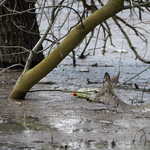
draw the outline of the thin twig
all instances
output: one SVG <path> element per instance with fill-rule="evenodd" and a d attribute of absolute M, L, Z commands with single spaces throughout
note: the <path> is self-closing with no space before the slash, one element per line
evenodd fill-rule
<path fill-rule="evenodd" d="M 22 46 L 0 46 L 0 48 L 12 48 L 10 49 L 15 48 L 16 49 L 17 48 L 22 49 L 28 52 L 31 52 L 29 50 Z M 0 55 L 4 55 L 6 54 L 2 54 Z M 15 54 L 16 54 L 16 53 L 15 52 Z"/>
<path fill-rule="evenodd" d="M 52 26 L 52 25 L 46 13 L 43 8 L 42 8 L 38 2 L 37 3 L 39 6 L 43 11 L 48 21 L 48 25 L 47 29 L 46 29 L 44 34 L 39 40 L 33 48 L 32 51 L 31 51 L 26 63 L 23 73 L 27 71 L 30 67 L 33 59 L 34 58 L 34 54 L 38 51 L 39 48 L 42 44 L 46 37 Z"/>
<path fill-rule="evenodd" d="M 141 61 L 145 63 L 150 64 L 150 61 L 148 61 L 143 58 L 141 58 L 141 57 L 135 49 L 134 46 L 133 46 L 131 41 L 127 34 L 118 22 L 115 17 L 112 17 L 112 18 L 120 30 L 122 32 L 128 43 L 128 44 L 134 53 L 136 57 L 137 58 Z"/>
<path fill-rule="evenodd" d="M 116 86 L 117 87 L 118 87 L 126 83 L 131 80 L 137 76 L 138 76 L 150 68 L 150 67 L 149 67 L 145 69 L 139 73 L 132 77 L 126 81 Z"/>
<path fill-rule="evenodd" d="M 139 7 L 137 8 L 142 7 L 146 7 L 150 6 L 150 2 L 146 2 L 144 3 L 133 3 L 133 6 L 130 5 L 124 6 L 123 10 L 127 9 L 131 9 L 132 7 L 136 8 L 134 7 Z"/>
<path fill-rule="evenodd" d="M 19 66 L 23 67 L 25 66 L 19 63 L 17 64 L 15 64 L 3 69 L 0 71 L 0 75 L 6 71 L 7 70 L 14 67 Z"/>

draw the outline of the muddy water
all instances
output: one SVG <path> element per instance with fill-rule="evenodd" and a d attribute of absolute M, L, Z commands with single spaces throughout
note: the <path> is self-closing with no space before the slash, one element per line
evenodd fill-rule
<path fill-rule="evenodd" d="M 106 109 L 102 104 L 90 103 L 83 99 L 80 99 L 72 96 L 72 91 L 76 90 L 82 87 L 99 87 L 102 83 L 103 74 L 107 71 L 112 76 L 116 74 L 118 70 L 120 53 L 106 53 L 104 58 L 99 52 L 94 58 L 91 56 L 84 60 L 77 59 L 77 67 L 72 67 L 72 60 L 68 57 L 55 69 L 42 80 L 40 84 L 36 84 L 27 95 L 25 101 L 20 101 L 10 100 L 8 97 L 11 90 L 21 72 L 9 72 L 3 73 L 0 77 L 0 85 L 1 83 L 0 94 L 0 149 L 42 149 L 46 150 L 53 149 L 79 149 L 83 150 L 88 149 L 99 149 L 106 150 L 110 149 L 127 150 L 133 150 L 150 149 L 150 115 L 146 113 L 133 114 L 129 113 L 128 114 L 112 112 Z M 135 90 L 134 83 L 135 83 L 142 89 L 149 78 L 150 70 L 147 71 L 130 81 L 125 85 L 115 89 L 116 94 L 123 100 L 128 103 L 140 104 L 141 99 L 146 104 L 150 103 L 150 96 L 149 92 L 144 92 Z M 132 58 L 130 53 L 122 53 L 121 72 L 119 83 L 120 83 L 130 78 L 147 67 L 147 65 L 133 59 Z M 88 84 L 87 77 L 92 82 L 96 84 Z M 32 92 L 38 90 L 44 90 L 48 90 L 46 91 L 42 91 Z M 144 88 L 149 89 L 149 84 Z M 89 72 L 84 72 L 83 69 L 87 71 L 88 68 Z M 97 66 L 91 66 L 96 63 L 97 63 Z M 56 91 L 47 91 L 51 89 Z M 109 59 L 113 56 L 114 59 Z"/>
<path fill-rule="evenodd" d="M 120 65 L 120 73 L 119 84 L 127 80 L 148 67 L 148 65 L 136 60 L 134 54 L 133 54 L 122 36 L 113 24 L 109 22 L 114 31 L 112 31 L 115 47 L 108 47 L 104 57 L 100 48 L 96 50 L 95 56 L 92 56 L 95 43 L 93 41 L 88 47 L 90 55 L 85 60 L 77 59 L 77 67 L 72 67 L 72 59 L 69 57 L 65 58 L 55 69 L 42 80 L 40 84 L 36 84 L 31 90 L 42 90 L 44 91 L 30 92 L 28 93 L 25 100 L 21 101 L 10 100 L 8 97 L 13 86 L 21 73 L 14 71 L 3 73 L 0 77 L 0 148 L 5 150 L 10 149 L 16 150 L 20 149 L 29 150 L 39 149 L 48 150 L 71 149 L 78 150 L 89 150 L 93 149 L 100 150 L 148 150 L 150 149 L 150 117 L 149 113 L 141 114 L 143 113 L 133 114 L 129 113 L 125 114 L 123 113 L 111 112 L 104 107 L 102 104 L 90 103 L 83 99 L 80 99 L 72 96 L 72 91 L 78 90 L 80 88 L 87 87 L 92 88 L 101 86 L 102 84 L 104 73 L 108 72 L 112 77 L 117 74 Z M 148 70 L 129 81 L 124 85 L 115 89 L 115 93 L 124 101 L 127 103 L 139 104 L 150 104 L 150 92 L 142 92 L 142 88 L 150 89 L 150 84 L 147 82 L 150 76 L 150 68 Z M 143 50 L 142 44 L 135 38 L 133 33 L 128 29 L 125 31 L 130 34 L 132 41 L 137 48 L 137 50 Z M 85 45 L 84 40 L 77 49 L 77 55 L 81 53 Z M 97 47 L 102 47 L 102 40 L 100 37 Z M 124 52 L 121 56 L 121 62 L 120 59 L 120 53 L 118 53 L 123 46 Z M 44 26 L 40 26 L 43 31 L 46 26 L 46 21 L 42 21 Z M 148 50 L 145 59 L 150 59 L 150 53 Z M 135 90 L 135 82 L 141 90 Z M 121 11 L 120 15 L 129 15 L 129 12 L 122 13 Z M 141 51 L 141 56 L 145 56 L 145 52 Z M 149 31 L 149 23 L 147 28 L 146 26 L 143 27 Z M 96 84 L 88 84 L 88 80 L 92 83 Z M 147 15 L 143 15 L 144 18 Z M 68 32 L 68 27 L 66 32 Z M 46 42 L 46 47 L 48 46 Z"/>

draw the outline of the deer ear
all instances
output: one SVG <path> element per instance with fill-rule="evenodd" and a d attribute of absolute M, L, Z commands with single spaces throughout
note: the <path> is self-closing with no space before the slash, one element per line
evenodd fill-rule
<path fill-rule="evenodd" d="M 103 86 L 106 87 L 110 84 L 110 75 L 106 72 L 104 76 L 103 82 Z"/>
<path fill-rule="evenodd" d="M 119 71 L 116 76 L 114 76 L 111 80 L 112 86 L 115 87 L 117 85 L 120 73 L 120 71 Z"/>

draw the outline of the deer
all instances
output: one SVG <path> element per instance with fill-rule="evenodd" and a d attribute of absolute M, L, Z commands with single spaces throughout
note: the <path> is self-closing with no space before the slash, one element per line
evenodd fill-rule
<path fill-rule="evenodd" d="M 110 75 L 106 72 L 104 76 L 103 83 L 104 84 L 100 87 L 92 94 L 87 97 L 86 100 L 90 102 L 102 103 L 107 109 L 118 112 L 150 112 L 150 105 L 132 105 L 128 104 L 123 101 L 115 94 L 114 89 L 114 88 L 116 85 L 117 84 L 120 73 L 119 71 L 118 73 L 114 78 L 110 79 Z"/>

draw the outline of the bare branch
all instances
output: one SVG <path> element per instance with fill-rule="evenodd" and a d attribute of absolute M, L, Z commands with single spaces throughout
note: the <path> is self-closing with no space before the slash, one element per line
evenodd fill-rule
<path fill-rule="evenodd" d="M 112 18 L 120 30 L 123 34 L 127 41 L 130 47 L 136 56 L 136 58 L 137 58 L 141 61 L 145 63 L 148 63 L 149 65 L 150 61 L 148 61 L 142 58 L 141 57 L 137 52 L 132 44 L 131 40 L 130 39 L 124 30 L 118 22 L 115 17 L 112 17 Z"/>
<path fill-rule="evenodd" d="M 19 48 L 20 49 L 20 48 L 26 51 L 25 52 L 30 52 L 31 51 L 22 46 L 0 46 L 0 48 Z M 11 55 L 13 55 L 12 53 Z M 4 55 L 2 54 L 2 55 Z M 21 52 L 22 53 L 22 52 Z M 24 52 L 23 53 L 24 53 Z M 15 53 L 16 54 L 16 53 Z"/>
<path fill-rule="evenodd" d="M 123 10 L 128 9 L 130 9 L 134 7 L 134 8 L 137 7 L 137 8 L 144 7 L 149 7 L 150 6 L 150 2 L 140 3 L 135 3 L 134 1 L 133 6 L 130 5 L 124 6 Z"/>
<path fill-rule="evenodd" d="M 0 71 L 0 75 L 2 75 L 2 73 L 3 73 L 7 70 L 14 67 L 19 66 L 23 67 L 25 66 L 19 63 L 17 64 L 15 64 L 3 69 Z"/>
<path fill-rule="evenodd" d="M 80 20 L 82 28 L 83 26 L 84 28 L 82 18 L 78 12 L 79 11 L 77 11 L 73 8 L 69 6 L 61 5 L 57 5 L 51 6 L 53 5 L 49 6 L 45 6 L 41 7 L 43 6 L 36 8 L 31 8 L 23 11 L 9 10 L 11 9 L 7 10 L 10 12 L 14 12 L 13 13 L 2 15 L 1 14 L 0 18 L 3 17 L 13 15 L 25 13 L 31 11 L 32 10 L 39 9 L 43 8 L 41 9 L 48 8 L 55 7 L 53 8 L 57 7 L 64 8 L 68 8 L 74 11 L 78 16 Z M 5 7 L 8 9 L 6 6 Z"/>
<path fill-rule="evenodd" d="M 140 72 L 135 75 L 126 81 L 116 86 L 117 87 L 118 87 L 125 84 L 129 81 L 138 76 L 149 69 L 150 69 L 150 67 L 147 67 L 147 68 Z"/>
<path fill-rule="evenodd" d="M 46 17 L 48 22 L 48 26 L 47 29 L 46 29 L 44 34 L 39 40 L 33 48 L 32 51 L 31 51 L 25 66 L 23 73 L 27 71 L 30 67 L 35 53 L 37 52 L 39 48 L 42 44 L 46 37 L 52 26 L 52 25 L 46 13 L 43 8 L 42 8 L 38 2 L 37 3 L 39 6 L 43 11 Z"/>
<path fill-rule="evenodd" d="M 7 0 L 3 0 L 0 4 L 1 5 Z"/>

